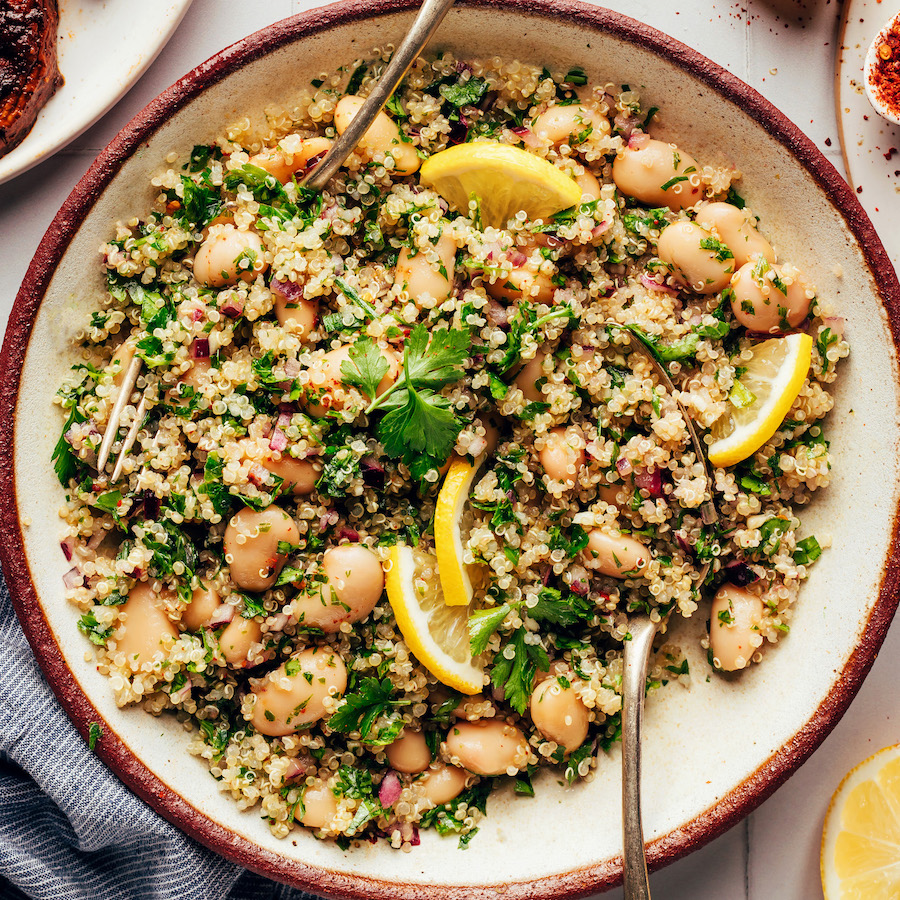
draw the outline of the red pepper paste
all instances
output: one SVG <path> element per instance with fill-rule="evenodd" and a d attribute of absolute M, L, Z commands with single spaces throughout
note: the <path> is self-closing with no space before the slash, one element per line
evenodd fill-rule
<path fill-rule="evenodd" d="M 875 89 L 877 95 L 884 105 L 900 112 L 900 36 L 893 25 L 876 49 L 876 62 L 870 73 L 870 86 Z"/>

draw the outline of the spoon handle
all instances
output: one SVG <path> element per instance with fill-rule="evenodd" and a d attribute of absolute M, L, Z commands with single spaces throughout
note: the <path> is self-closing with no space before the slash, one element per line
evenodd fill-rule
<path fill-rule="evenodd" d="M 394 53 L 384 72 L 374 87 L 371 93 L 343 133 L 335 141 L 332 147 L 321 161 L 302 181 L 302 186 L 321 191 L 354 149 L 423 49 L 455 0 L 424 0 L 413 24 L 400 45 Z"/>
<path fill-rule="evenodd" d="M 631 639 L 624 642 L 622 732 L 623 820 L 624 900 L 650 900 L 650 893 L 642 827 L 640 786 L 641 774 L 641 732 L 646 681 L 652 645 L 658 626 L 646 616 L 636 616 L 628 623 Z"/>

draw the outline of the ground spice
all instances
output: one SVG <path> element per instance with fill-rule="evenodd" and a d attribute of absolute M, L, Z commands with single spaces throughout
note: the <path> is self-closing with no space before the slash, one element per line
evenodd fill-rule
<path fill-rule="evenodd" d="M 875 90 L 882 103 L 896 110 L 900 110 L 900 36 L 893 26 L 887 33 L 876 51 L 877 56 L 876 63 L 870 74 L 870 84 Z"/>

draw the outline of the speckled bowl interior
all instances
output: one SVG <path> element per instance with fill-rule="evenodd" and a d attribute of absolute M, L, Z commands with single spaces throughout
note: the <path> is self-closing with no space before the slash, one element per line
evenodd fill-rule
<path fill-rule="evenodd" d="M 689 690 L 675 684 L 651 697 L 646 712 L 644 779 L 645 823 L 651 865 L 659 866 L 715 837 L 752 809 L 804 761 L 842 714 L 872 662 L 896 607 L 898 391 L 896 277 L 870 224 L 848 188 L 803 134 L 749 88 L 690 49 L 618 14 L 570 2 L 471 0 L 452 9 L 428 52 L 446 48 L 463 57 L 516 57 L 561 71 L 580 64 L 593 80 L 638 86 L 647 104 L 662 108 L 653 133 L 678 142 L 703 163 L 734 164 L 744 173 L 743 191 L 780 253 L 810 274 L 822 295 L 846 321 L 853 352 L 836 387 L 836 404 L 825 425 L 834 456 L 833 485 L 802 512 L 804 531 L 832 542 L 803 588 L 789 637 L 766 653 L 765 662 L 736 677 L 710 677 L 699 642 L 706 610 L 676 628 L 696 676 Z M 282 842 L 273 838 L 257 810 L 241 812 L 185 748 L 189 738 L 174 719 L 116 707 L 108 683 L 84 656 L 90 646 L 75 627 L 77 613 L 63 599 L 58 509 L 63 497 L 48 461 L 62 422 L 50 399 L 71 362 L 71 340 L 103 289 L 97 251 L 115 220 L 141 214 L 153 198 L 149 181 L 169 151 L 183 153 L 243 115 L 259 122 L 270 104 L 287 104 L 312 78 L 401 37 L 412 18 L 412 2 L 359 2 L 342 3 L 277 24 L 228 49 L 183 79 L 136 118 L 98 159 L 62 209 L 41 246 L 15 306 L 0 363 L 2 559 L 23 625 L 49 680 L 82 732 L 92 720 L 105 723 L 98 752 L 123 780 L 168 818 L 221 853 L 272 876 L 324 893 L 360 897 L 474 897 L 504 888 L 508 896 L 559 897 L 604 889 L 621 878 L 620 750 L 602 756 L 593 781 L 567 789 L 551 774 L 540 778 L 535 799 L 518 798 L 506 789 L 490 800 L 488 817 L 466 852 L 430 831 L 412 853 L 397 853 L 381 842 L 342 850 L 301 830 Z"/>

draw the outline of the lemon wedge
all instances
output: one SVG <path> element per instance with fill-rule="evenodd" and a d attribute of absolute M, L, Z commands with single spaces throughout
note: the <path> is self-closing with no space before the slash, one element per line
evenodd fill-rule
<path fill-rule="evenodd" d="M 471 488 L 483 460 L 473 461 L 455 456 L 446 474 L 436 502 L 434 525 L 435 548 L 444 600 L 448 606 L 468 606 L 473 596 L 473 587 L 469 568 L 463 560 L 462 522 Z"/>
<path fill-rule="evenodd" d="M 442 683 L 464 694 L 476 694 L 482 689 L 484 670 L 471 656 L 467 606 L 449 606 L 445 603 L 437 572 L 437 559 L 432 555 L 404 544 L 398 544 L 391 548 L 386 579 L 386 590 L 398 626 L 408 646 L 417 659 Z"/>
<path fill-rule="evenodd" d="M 730 396 L 735 400 L 728 404 L 728 411 L 712 426 L 713 441 L 709 446 L 708 454 L 710 463 L 718 467 L 731 466 L 751 456 L 775 434 L 797 396 L 805 380 L 811 362 L 812 340 L 808 334 L 797 333 L 771 339 L 755 345 L 751 359 L 740 363 L 746 370 L 740 377 Z"/>
<path fill-rule="evenodd" d="M 826 900 L 890 900 L 900 897 L 900 744 L 881 750 L 855 768 L 844 778 L 833 797 L 826 816 L 821 847 L 821 870 L 823 889 Z"/>
<path fill-rule="evenodd" d="M 545 218 L 580 203 L 582 191 L 575 181 L 549 162 L 522 149 L 494 141 L 479 141 L 456 145 L 435 154 L 425 161 L 420 170 L 420 183 L 435 189 L 456 211 L 466 214 L 471 196 L 479 198 L 482 224 L 501 228 L 522 209 L 530 219 Z"/>

